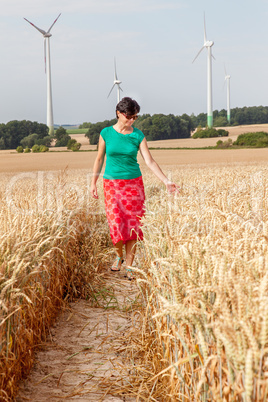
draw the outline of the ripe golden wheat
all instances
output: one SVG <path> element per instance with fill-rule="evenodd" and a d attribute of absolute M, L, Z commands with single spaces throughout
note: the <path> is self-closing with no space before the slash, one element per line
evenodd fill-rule
<path fill-rule="evenodd" d="M 49 328 L 57 316 L 60 308 L 64 308 L 64 302 L 76 297 L 90 296 L 98 286 L 98 271 L 107 257 L 105 250 L 108 245 L 108 237 L 103 214 L 98 214 L 98 208 L 89 198 L 87 176 L 80 173 L 71 175 L 66 172 L 52 173 L 23 173 L 16 176 L 4 175 L 0 177 L 0 325 L 0 401 L 10 401 L 16 393 L 19 380 L 28 373 L 33 363 L 36 346 L 44 341 Z"/>
<path fill-rule="evenodd" d="M 165 384 L 166 400 L 183 401 L 203 400 L 210 401 L 228 400 L 235 401 L 265 401 L 268 395 L 268 256 L 267 252 L 268 240 L 268 165 L 234 165 L 230 167 L 184 167 L 172 172 L 172 179 L 181 186 L 181 193 L 174 196 L 166 194 L 164 190 L 159 193 L 153 179 L 147 177 L 147 213 L 143 222 L 145 239 L 141 245 L 142 253 L 140 264 L 143 268 L 138 282 L 146 304 L 147 336 L 151 338 L 153 353 L 147 355 L 147 363 L 150 359 L 155 375 L 150 381 L 155 381 L 153 397 L 161 399 L 163 383 Z"/>
<path fill-rule="evenodd" d="M 268 248 L 267 164 L 258 164 L 250 166 L 236 164 L 232 166 L 196 167 L 184 166 L 169 173 L 181 187 L 180 195 L 168 195 L 155 178 L 145 174 L 144 179 L 147 194 L 146 215 L 143 221 L 144 241 L 139 244 L 139 260 L 136 267 L 137 281 L 144 307 L 144 320 L 128 336 L 127 348 L 132 364 L 124 381 L 109 383 L 109 393 L 135 395 L 143 400 L 176 401 L 265 401 L 268 395 Z M 6 400 L 15 394 L 17 379 L 30 368 L 33 361 L 32 346 L 42 341 L 42 337 L 62 306 L 62 300 L 83 295 L 86 282 L 98 282 L 98 269 L 107 256 L 108 239 L 107 226 L 103 218 L 103 207 L 89 200 L 87 179 L 80 173 L 70 178 L 65 174 L 33 178 L 29 177 L 14 184 L 11 197 L 10 177 L 1 178 L 0 202 L 0 348 L 2 381 L 0 399 Z"/>

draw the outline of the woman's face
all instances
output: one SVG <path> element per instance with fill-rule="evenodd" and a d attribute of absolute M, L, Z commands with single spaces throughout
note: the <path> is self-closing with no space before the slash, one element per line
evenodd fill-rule
<path fill-rule="evenodd" d="M 131 115 L 129 115 L 125 113 L 118 112 L 118 120 L 119 120 L 125 125 L 131 126 L 138 117 L 138 115 L 137 114 Z"/>

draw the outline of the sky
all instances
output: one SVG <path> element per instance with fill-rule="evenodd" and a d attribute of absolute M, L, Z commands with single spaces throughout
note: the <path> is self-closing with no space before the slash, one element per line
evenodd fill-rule
<path fill-rule="evenodd" d="M 231 77 L 231 108 L 247 106 L 267 106 L 268 80 L 268 0 L 100 0 L 0 0 L 0 48 L 1 52 L 0 73 L 0 123 L 6 123 L 11 120 L 28 120 L 46 123 L 46 79 L 44 63 L 44 41 L 42 35 L 23 19 L 26 18 L 42 29 L 47 30 L 61 12 L 60 18 L 52 28 L 50 42 L 54 124 L 80 124 L 84 122 L 96 122 L 114 118 L 117 96 L 115 87 L 108 99 L 114 78 L 114 58 L 116 58 L 117 72 L 123 91 L 120 97 L 129 96 L 137 100 L 141 107 L 140 113 L 154 114 L 158 113 L 179 115 L 206 113 L 207 93 L 207 49 L 203 50 L 196 60 L 192 62 L 204 42 L 204 18 L 205 14 L 207 39 L 215 41 L 212 51 L 215 58 L 212 69 L 213 79 L 213 110 L 227 109 L 224 64 Z"/>

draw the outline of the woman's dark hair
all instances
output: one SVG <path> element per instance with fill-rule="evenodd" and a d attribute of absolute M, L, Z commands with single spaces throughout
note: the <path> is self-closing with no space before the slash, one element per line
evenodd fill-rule
<path fill-rule="evenodd" d="M 134 100 L 129 97 L 125 97 L 117 104 L 116 108 L 116 112 L 124 113 L 130 116 L 137 114 L 140 110 L 140 107 L 138 103 Z M 117 113 L 116 114 L 117 119 L 118 118 Z"/>

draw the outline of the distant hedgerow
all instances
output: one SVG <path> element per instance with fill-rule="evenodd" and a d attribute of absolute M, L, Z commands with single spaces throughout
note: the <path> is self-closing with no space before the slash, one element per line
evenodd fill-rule
<path fill-rule="evenodd" d="M 232 144 L 232 140 L 230 137 L 228 140 L 224 141 L 221 140 L 217 141 L 216 146 L 218 148 L 228 148 L 232 147 L 233 143 Z"/>
<path fill-rule="evenodd" d="M 40 152 L 40 148 L 39 145 L 35 144 L 32 148 L 32 152 L 35 153 Z"/>
<path fill-rule="evenodd" d="M 264 132 L 254 132 L 256 133 L 250 132 L 252 133 L 246 133 L 239 135 L 237 139 L 233 144 L 233 145 L 242 146 L 255 147 L 259 148 L 264 147 L 268 147 L 268 133 Z"/>
<path fill-rule="evenodd" d="M 39 152 L 48 152 L 49 150 L 49 148 L 47 146 L 43 145 L 41 145 L 39 149 Z"/>
<path fill-rule="evenodd" d="M 81 147 L 81 143 L 78 143 L 76 139 L 70 139 L 67 144 L 67 149 L 74 151 L 79 151 L 80 147 Z"/>
<path fill-rule="evenodd" d="M 206 138 L 219 137 L 228 136 L 229 134 L 229 132 L 227 130 L 221 129 L 216 130 L 218 129 L 213 128 L 201 129 L 201 128 L 197 130 L 192 137 L 192 138 L 196 139 L 197 138 Z"/>
<path fill-rule="evenodd" d="M 23 147 L 22 146 L 18 146 L 16 149 L 17 152 L 19 153 L 23 153 L 24 151 Z"/>

